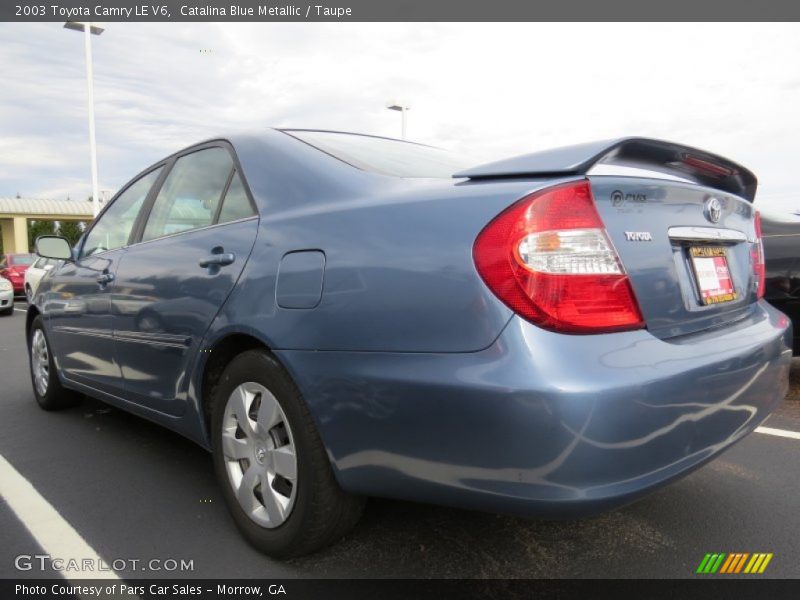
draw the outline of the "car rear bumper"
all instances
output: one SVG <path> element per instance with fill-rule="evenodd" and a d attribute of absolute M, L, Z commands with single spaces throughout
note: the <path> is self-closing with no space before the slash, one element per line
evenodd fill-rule
<path fill-rule="evenodd" d="M 793 343 L 795 356 L 800 356 L 800 299 L 796 298 L 768 298 L 767 301 L 777 309 L 787 315 L 793 324 L 794 332 L 794 338 Z"/>
<path fill-rule="evenodd" d="M 515 316 L 492 346 L 478 353 L 446 354 L 311 352 L 279 352 L 311 407 L 342 486 L 352 492 L 499 511 L 552 517 L 591 513 L 624 504 L 703 464 L 751 432 L 775 409 L 786 395 L 791 358 L 791 324 L 783 314 L 761 301 L 745 319 L 722 329 L 664 342 L 644 330 L 593 336 L 572 336 L 543 331 Z"/>
<path fill-rule="evenodd" d="M 0 310 L 8 310 L 9 306 L 13 305 L 14 295 L 13 291 L 9 290 L 10 291 L 0 291 Z"/>

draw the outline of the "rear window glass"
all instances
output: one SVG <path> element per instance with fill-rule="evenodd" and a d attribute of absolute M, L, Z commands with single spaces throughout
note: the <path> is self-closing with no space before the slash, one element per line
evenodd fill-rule
<path fill-rule="evenodd" d="M 474 164 L 474 162 L 445 150 L 429 146 L 385 138 L 334 132 L 285 130 L 286 133 L 303 141 L 355 167 L 383 174 L 401 177 L 442 178 L 450 178 L 456 172 Z"/>

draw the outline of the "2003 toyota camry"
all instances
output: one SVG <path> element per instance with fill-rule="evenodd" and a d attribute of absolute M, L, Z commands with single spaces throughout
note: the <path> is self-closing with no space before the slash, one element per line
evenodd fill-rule
<path fill-rule="evenodd" d="M 588 514 L 624 504 L 696 468 L 750 433 L 779 403 L 787 392 L 792 329 L 787 318 L 762 300 L 765 273 L 758 214 L 752 206 L 757 180 L 748 169 L 714 154 L 668 142 L 633 138 L 568 147 L 470 168 L 441 149 L 379 137 L 309 130 L 270 130 L 264 133 L 212 140 L 180 151 L 140 173 L 112 200 L 73 250 L 61 238 L 39 238 L 38 254 L 63 261 L 43 279 L 27 315 L 32 381 L 37 402 L 47 411 L 70 405 L 78 393 L 88 394 L 177 431 L 212 451 L 215 469 L 234 520 L 250 543 L 274 557 L 289 557 L 312 551 L 349 531 L 370 495 L 546 517 Z"/>

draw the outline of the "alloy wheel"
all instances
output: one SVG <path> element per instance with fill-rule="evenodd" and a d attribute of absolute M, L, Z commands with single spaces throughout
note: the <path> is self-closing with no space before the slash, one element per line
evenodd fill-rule
<path fill-rule="evenodd" d="M 39 396 L 45 396 L 49 385 L 49 354 L 46 339 L 41 329 L 35 329 L 32 339 L 31 348 L 31 364 L 35 385 Z"/>
<path fill-rule="evenodd" d="M 235 388 L 228 399 L 223 416 L 222 433 L 222 452 L 229 481 L 239 504 L 249 518 L 262 527 L 272 528 L 278 527 L 288 519 L 294 505 L 297 492 L 297 462 L 294 440 L 286 415 L 274 395 L 262 385 L 254 382 L 246 382 Z"/>

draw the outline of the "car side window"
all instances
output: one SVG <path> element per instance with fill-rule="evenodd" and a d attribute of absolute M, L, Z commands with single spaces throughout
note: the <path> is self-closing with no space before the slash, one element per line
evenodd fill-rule
<path fill-rule="evenodd" d="M 220 200 L 233 168 L 233 159 L 225 148 L 215 147 L 194 152 L 178 158 L 164 183 L 152 208 L 142 238 L 142 242 L 173 234 L 211 225 L 214 220 Z"/>
<path fill-rule="evenodd" d="M 234 172 L 232 179 L 225 196 L 218 221 L 220 223 L 224 223 L 246 218 L 256 214 L 245 191 L 244 185 L 238 172 Z"/>
<path fill-rule="evenodd" d="M 121 247 L 128 243 L 129 237 L 139 212 L 150 190 L 157 180 L 164 167 L 160 167 L 149 172 L 131 185 L 113 201 L 87 235 L 82 247 L 81 258 Z"/>

